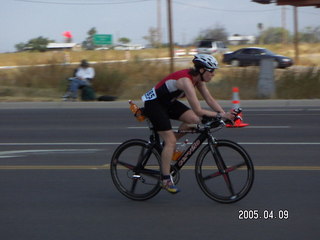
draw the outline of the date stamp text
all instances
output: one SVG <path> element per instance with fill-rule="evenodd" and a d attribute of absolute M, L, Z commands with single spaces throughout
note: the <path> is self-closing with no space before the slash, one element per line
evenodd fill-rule
<path fill-rule="evenodd" d="M 279 209 L 281 210 L 266 210 L 268 209 L 262 210 L 253 209 L 251 210 L 239 210 L 238 213 L 238 219 L 241 220 L 288 220 L 289 218 L 289 210 L 283 209 L 285 210 Z"/>

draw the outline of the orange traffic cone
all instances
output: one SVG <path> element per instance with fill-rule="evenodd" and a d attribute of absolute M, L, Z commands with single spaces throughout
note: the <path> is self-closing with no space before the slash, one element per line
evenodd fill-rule
<path fill-rule="evenodd" d="M 233 106 L 233 109 L 237 109 L 240 108 L 240 102 L 239 93 L 239 89 L 238 87 L 234 87 L 232 88 L 233 96 L 232 102 Z"/>
<path fill-rule="evenodd" d="M 231 128 L 238 128 L 247 126 L 250 124 L 244 123 L 243 122 L 242 114 L 241 109 L 240 112 L 237 116 L 238 117 L 234 120 L 234 124 L 227 124 L 226 127 Z M 237 87 L 233 87 L 232 92 L 233 90 L 233 100 L 232 98 L 233 110 L 235 110 L 240 109 L 240 103 L 239 92 L 239 88 Z"/>

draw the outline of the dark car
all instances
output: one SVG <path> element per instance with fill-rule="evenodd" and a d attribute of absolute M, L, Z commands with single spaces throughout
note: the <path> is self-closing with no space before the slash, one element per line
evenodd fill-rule
<path fill-rule="evenodd" d="M 293 65 L 293 61 L 291 58 L 279 55 L 276 54 L 267 49 L 263 48 L 257 48 L 251 47 L 249 48 L 243 48 L 229 53 L 225 53 L 223 56 L 222 62 L 227 64 L 231 64 L 233 66 L 240 66 L 259 65 L 261 60 L 261 59 L 270 57 L 274 59 L 274 67 L 277 68 L 284 68 L 289 67 Z"/>

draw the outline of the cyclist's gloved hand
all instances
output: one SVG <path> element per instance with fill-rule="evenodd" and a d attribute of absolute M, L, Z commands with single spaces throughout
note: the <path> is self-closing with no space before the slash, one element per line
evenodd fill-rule
<path fill-rule="evenodd" d="M 230 109 L 230 113 L 235 116 L 236 119 L 238 115 L 242 112 L 242 108 L 236 108 L 231 110 Z"/>
<path fill-rule="evenodd" d="M 227 123 L 229 123 L 233 124 L 234 121 L 238 113 L 233 110 L 229 111 L 231 112 L 227 112 L 223 114 L 222 115 L 223 120 Z"/>
<path fill-rule="evenodd" d="M 233 116 L 234 116 L 233 121 L 237 121 L 238 119 L 242 120 L 240 113 L 242 112 L 242 108 L 237 108 L 233 109 L 230 111 Z"/>
<path fill-rule="evenodd" d="M 214 119 L 215 118 L 211 117 L 204 115 L 202 118 L 201 122 L 202 124 L 206 124 L 213 121 Z"/>

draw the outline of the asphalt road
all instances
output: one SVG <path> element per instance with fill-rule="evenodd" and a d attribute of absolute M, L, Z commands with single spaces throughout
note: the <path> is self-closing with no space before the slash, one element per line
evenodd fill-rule
<path fill-rule="evenodd" d="M 320 107 L 295 105 L 283 107 L 279 105 L 260 107 L 251 106 L 244 109 L 244 120 L 251 126 L 243 129 L 224 129 L 214 134 L 219 138 L 231 139 L 243 145 L 250 154 L 256 167 L 256 176 L 253 188 L 247 197 L 235 204 L 227 205 L 214 202 L 205 196 L 198 187 L 192 170 L 183 170 L 179 185 L 183 192 L 174 196 L 162 191 L 152 199 L 144 202 L 135 202 L 125 198 L 115 189 L 111 181 L 108 166 L 113 150 L 123 141 L 132 138 L 146 138 L 148 134 L 145 124 L 136 122 L 132 117 L 128 109 L 115 104 L 103 109 L 102 105 L 90 108 L 76 105 L 68 107 L 0 107 L 0 239 L 8 240 L 65 239 L 71 240 L 88 239 L 184 239 L 188 240 L 201 239 L 257 239 L 262 240 L 279 239 L 302 239 L 315 240 L 319 238 L 320 209 L 319 205 L 320 195 L 320 166 L 319 162 L 320 132 L 319 122 Z M 249 219 L 254 210 L 259 213 L 259 219 Z"/>

